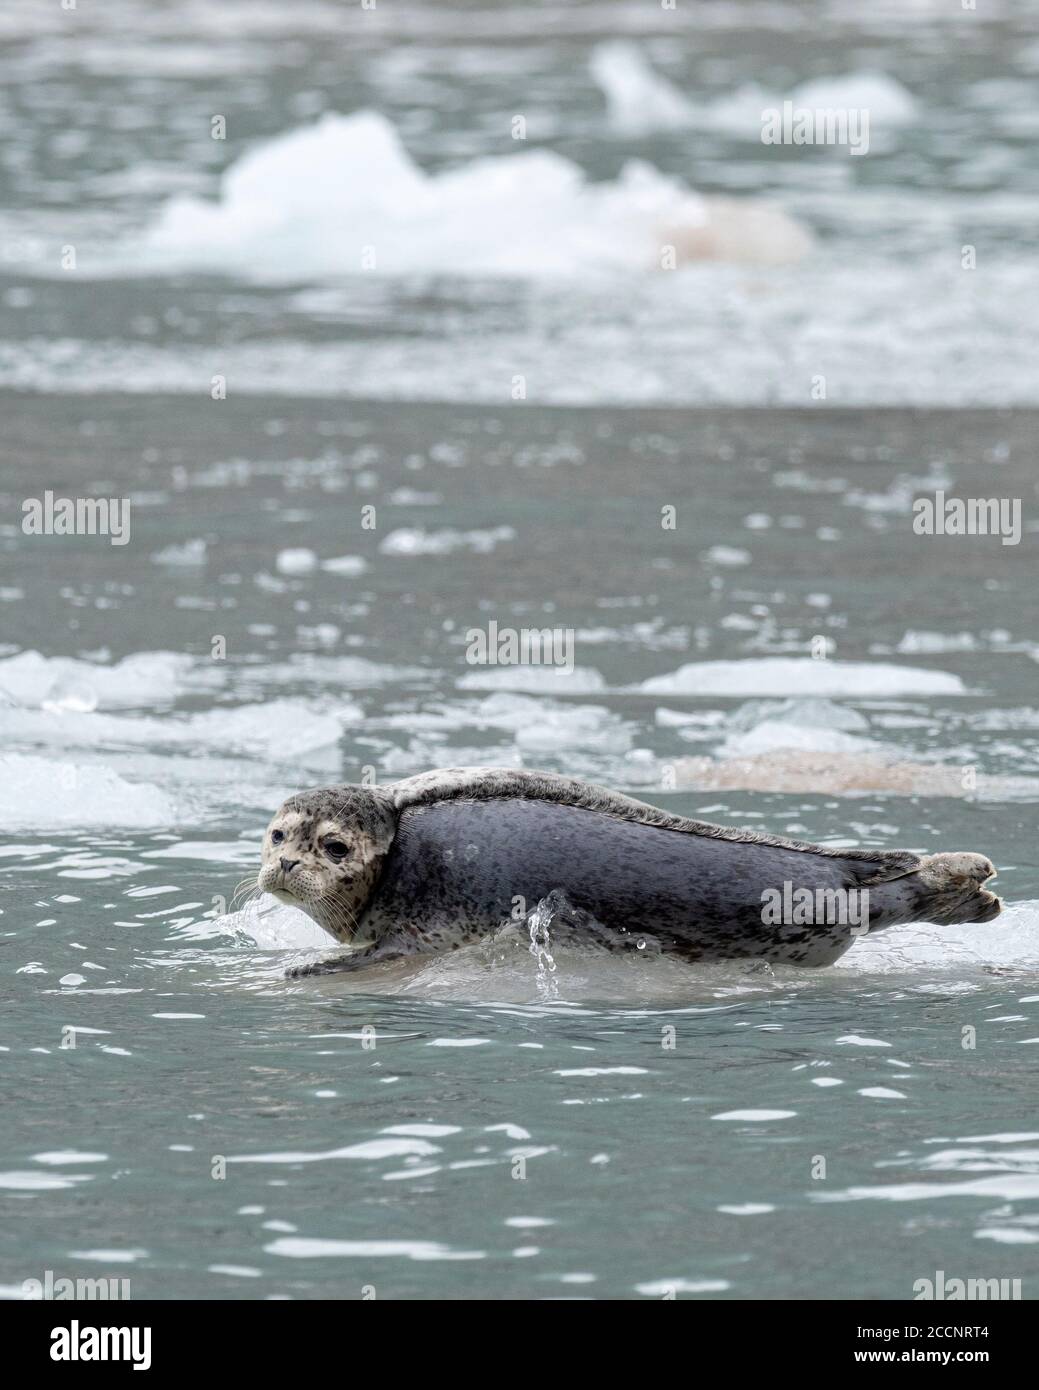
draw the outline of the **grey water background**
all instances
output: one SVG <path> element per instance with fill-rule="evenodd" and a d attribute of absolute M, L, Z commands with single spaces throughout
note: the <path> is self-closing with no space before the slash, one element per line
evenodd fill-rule
<path fill-rule="evenodd" d="M 922 1277 L 1019 1277 L 1034 1296 L 1039 1240 L 1039 1126 L 1035 1115 L 1039 934 L 1034 784 L 1038 769 L 1033 217 L 1036 17 L 1019 9 L 951 20 L 941 7 L 704 5 L 666 21 L 636 5 L 379 9 L 363 33 L 338 5 L 205 7 L 181 3 L 77 12 L 13 3 L 1 22 L 10 82 L 3 97 L 0 557 L 0 944 L 5 996 L 0 1026 L 0 1287 L 16 1299 L 27 1277 L 129 1277 L 134 1298 L 384 1298 L 909 1298 Z M 232 911 L 270 812 L 297 787 L 476 761 L 544 766 L 590 777 L 687 813 L 827 842 L 983 850 L 997 861 L 1008 913 L 985 928 L 903 928 L 861 943 L 834 969 L 814 973 L 560 955 L 546 971 L 514 934 L 450 958 L 355 978 L 286 981 L 284 968 L 321 950 L 307 919 L 267 903 Z M 134 260 L 143 231 L 177 190 L 212 195 L 220 168 L 325 110 L 378 109 L 425 168 L 503 154 L 499 114 L 538 110 L 543 141 L 604 180 L 632 153 L 706 191 L 771 193 L 818 237 L 815 252 L 795 268 L 713 266 L 612 284 L 443 270 L 416 278 L 317 275 L 304 261 L 291 284 Z M 611 134 L 587 67 L 596 43 L 620 37 L 640 43 L 656 68 L 708 107 L 749 81 L 780 92 L 807 78 L 879 68 L 914 93 L 917 114 L 866 160 L 797 158 L 712 129 Z M 843 755 L 852 793 L 683 787 L 683 760 L 793 747 Z M 575 629 L 575 675 L 467 665 L 465 633 L 490 622 Z M 915 536 L 910 503 L 936 491 L 1022 499 L 1022 538 Z M 132 540 L 24 535 L 21 502 L 44 493 L 132 498 Z M 910 796 L 855 786 L 855 759 L 881 754 L 921 767 L 976 769 L 980 789 L 957 797 L 919 773 Z M 958 261 L 964 239 L 984 248 L 969 289 Z M 817 368 L 836 390 L 810 409 L 806 382 Z M 512 372 L 531 372 L 531 399 L 507 403 Z M 229 141 L 208 140 L 210 113 L 228 110 Z M 82 275 L 56 268 L 65 243 L 77 244 Z M 229 399 L 210 399 L 210 375 L 223 370 Z M 830 661 L 808 659 L 817 636 L 833 644 Z"/>

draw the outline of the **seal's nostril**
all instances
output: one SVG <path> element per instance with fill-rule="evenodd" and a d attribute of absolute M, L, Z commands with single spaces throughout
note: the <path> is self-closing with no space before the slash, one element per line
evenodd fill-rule
<path fill-rule="evenodd" d="M 288 873 L 301 861 L 297 860 L 290 860 L 284 857 L 283 856 L 280 860 L 281 867 L 284 873 Z"/>

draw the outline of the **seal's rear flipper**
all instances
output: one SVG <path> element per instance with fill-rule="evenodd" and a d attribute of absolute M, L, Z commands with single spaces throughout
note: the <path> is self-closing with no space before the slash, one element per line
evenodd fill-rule
<path fill-rule="evenodd" d="M 919 868 L 899 882 L 915 889 L 914 920 L 944 925 L 958 923 L 988 922 L 998 916 L 1002 909 L 1002 900 L 981 886 L 996 874 L 995 866 L 985 855 L 967 852 L 946 852 L 922 858 Z"/>

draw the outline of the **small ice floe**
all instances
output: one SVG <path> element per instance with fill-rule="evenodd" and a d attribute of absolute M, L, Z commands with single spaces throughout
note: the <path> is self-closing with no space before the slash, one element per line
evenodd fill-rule
<path fill-rule="evenodd" d="M 646 679 L 635 689 L 646 693 L 724 696 L 769 697 L 781 696 L 846 697 L 870 699 L 910 696 L 954 695 L 967 693 L 961 679 L 952 673 L 885 663 L 858 662 L 782 657 L 688 663 L 673 672 Z"/>
<path fill-rule="evenodd" d="M 643 160 L 628 160 L 615 180 L 592 180 L 576 162 L 547 148 L 473 159 L 429 174 L 412 159 L 391 122 L 369 109 L 345 115 L 332 113 L 248 150 L 222 174 L 217 201 L 182 194 L 168 200 L 140 243 L 124 253 L 150 269 L 208 268 L 277 283 L 375 273 L 388 276 L 436 274 L 553 278 L 650 271 L 661 267 L 661 247 L 672 246 L 677 261 L 716 259 L 771 264 L 799 258 L 813 243 L 807 232 L 778 208 L 752 200 L 701 197 L 686 184 Z M 645 69 L 641 101 L 650 99 L 658 121 L 669 104 L 662 80 Z M 617 105 L 630 112 L 634 103 L 621 89 L 635 80 L 636 59 L 617 80 L 617 60 L 607 58 Z"/>
<path fill-rule="evenodd" d="M 279 551 L 275 563 L 278 573 L 286 575 L 301 575 L 308 574 L 317 568 L 318 558 L 314 552 L 306 548 L 290 548 Z"/>
<path fill-rule="evenodd" d="M 741 139 L 761 141 L 768 113 L 789 111 L 791 124 L 800 117 L 807 118 L 807 129 L 814 135 L 816 122 L 815 113 L 856 113 L 857 129 L 870 131 L 895 129 L 913 120 L 918 108 L 914 95 L 893 77 L 881 72 L 867 70 L 809 80 L 785 92 L 766 89 L 755 83 L 747 83 L 706 103 L 695 111 L 700 124 Z"/>
<path fill-rule="evenodd" d="M 969 798 L 980 800 L 1034 797 L 1039 790 L 1039 779 L 1026 777 L 1008 778 L 976 774 L 966 781 L 963 767 L 921 763 L 899 758 L 897 751 L 855 752 L 832 750 L 819 751 L 798 747 L 793 739 L 790 747 L 755 754 L 725 758 L 691 757 L 671 761 L 676 788 L 707 790 L 752 790 L 792 794 L 811 793 L 840 796 L 853 796 L 870 794 Z"/>
<path fill-rule="evenodd" d="M 193 658 L 185 654 L 161 651 L 134 653 L 112 664 L 62 657 L 46 657 L 30 649 L 0 661 L 0 695 L 7 695 L 13 704 L 29 708 L 41 708 L 49 701 L 61 702 L 66 697 L 63 692 L 74 692 L 71 708 L 86 705 L 110 709 L 131 708 L 172 701 L 187 684 L 195 664 Z"/>
<path fill-rule="evenodd" d="M 712 1115 L 712 1119 L 722 1121 L 734 1121 L 756 1123 L 770 1122 L 794 1117 L 797 1112 L 789 1110 L 761 1108 L 763 1109 L 739 1109 Z"/>
<path fill-rule="evenodd" d="M 532 694 L 568 695 L 600 693 L 606 689 L 606 684 L 600 672 L 590 667 L 576 667 L 572 670 L 550 664 L 537 666 L 524 664 L 489 667 L 473 670 L 458 679 L 457 687 L 462 690 L 495 690 L 528 692 Z"/>
<path fill-rule="evenodd" d="M 426 531 L 421 528 L 400 528 L 389 533 L 379 545 L 380 553 L 398 557 L 447 555 L 463 549 L 482 554 L 490 554 L 499 544 L 517 539 L 515 530 L 507 525 L 488 529 L 463 531 L 448 528 L 436 531 Z"/>
<path fill-rule="evenodd" d="M 723 1292 L 731 1288 L 731 1282 L 723 1279 L 703 1279 L 693 1280 L 686 1278 L 665 1278 L 641 1283 L 634 1286 L 637 1292 L 648 1297 L 668 1298 L 681 1293 L 692 1294 Z"/>
<path fill-rule="evenodd" d="M 675 787 L 709 790 L 740 789 L 790 793 L 813 792 L 838 795 L 880 794 L 988 799 L 993 797 L 1034 796 L 1039 786 L 1037 778 L 992 776 L 959 766 L 912 761 L 897 748 L 869 737 L 870 725 L 864 714 L 824 699 L 794 699 L 783 701 L 750 701 L 726 720 L 727 733 L 713 756 L 680 758 L 671 763 Z M 676 723 L 682 737 L 703 739 L 701 725 Z"/>
<path fill-rule="evenodd" d="M 696 108 L 675 85 L 654 70 L 641 48 L 631 42 L 616 40 L 599 44 L 593 49 L 589 65 L 592 77 L 605 95 L 609 125 L 616 133 L 628 136 L 642 135 L 652 131 L 688 128 L 697 118 Z"/>
<path fill-rule="evenodd" d="M 180 544 L 172 544 L 151 555 L 152 562 L 161 566 L 178 567 L 199 567 L 205 565 L 207 559 L 208 547 L 205 539 L 195 538 Z"/>
<path fill-rule="evenodd" d="M 162 789 L 149 783 L 130 783 L 104 765 L 78 764 L 25 755 L 0 755 L 0 819 L 8 830 L 39 828 L 60 830 L 130 826 L 136 829 L 164 828 L 176 820 L 176 806 Z"/>
<path fill-rule="evenodd" d="M 723 545 L 715 545 L 705 552 L 703 557 L 706 562 L 713 565 L 725 567 L 741 567 L 751 563 L 751 554 L 746 549 Z"/>
<path fill-rule="evenodd" d="M 320 568 L 326 572 L 347 577 L 356 577 L 364 573 L 368 567 L 367 562 L 363 557 L 348 555 L 347 556 L 333 557 L 320 562 Z"/>

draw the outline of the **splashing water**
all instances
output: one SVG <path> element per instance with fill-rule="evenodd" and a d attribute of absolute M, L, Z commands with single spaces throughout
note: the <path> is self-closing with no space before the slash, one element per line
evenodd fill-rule
<path fill-rule="evenodd" d="M 546 898 L 541 900 L 528 916 L 527 921 L 530 938 L 529 950 L 536 963 L 536 981 L 539 997 L 545 1000 L 555 1000 L 558 996 L 558 983 L 552 977 L 558 968 L 551 952 L 550 926 L 559 909 L 557 904 Z"/>

